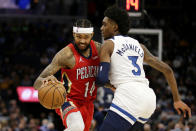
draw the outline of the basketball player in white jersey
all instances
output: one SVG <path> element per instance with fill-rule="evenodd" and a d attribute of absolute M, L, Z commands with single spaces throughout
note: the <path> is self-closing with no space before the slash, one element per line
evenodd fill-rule
<path fill-rule="evenodd" d="M 111 84 L 116 88 L 113 100 L 109 110 L 105 119 L 99 131 L 125 131 L 129 130 L 136 121 L 143 123 L 147 122 L 150 117 L 153 113 L 156 107 L 156 97 L 154 92 L 149 86 L 149 81 L 145 77 L 145 73 L 143 67 L 143 61 L 149 65 L 159 71 L 163 73 L 168 83 L 171 88 L 174 103 L 174 107 L 180 115 L 182 111 L 185 118 L 187 112 L 190 118 L 191 116 L 191 110 L 181 99 L 178 92 L 176 81 L 174 76 L 173 71 L 167 64 L 161 61 L 151 54 L 145 46 L 141 44 L 136 40 L 128 36 L 126 36 L 128 32 L 129 28 L 129 17 L 126 11 L 114 6 L 107 8 L 104 14 L 105 16 L 102 23 L 101 31 L 105 41 L 101 49 L 100 60 L 100 69 L 97 78 L 97 84 L 102 86 L 110 81 Z"/>

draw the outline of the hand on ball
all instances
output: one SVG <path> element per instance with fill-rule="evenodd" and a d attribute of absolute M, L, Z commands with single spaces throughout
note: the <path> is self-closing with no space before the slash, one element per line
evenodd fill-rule
<path fill-rule="evenodd" d="M 42 80 L 42 84 L 41 87 L 43 87 L 47 85 L 48 85 L 49 81 L 53 82 L 51 83 L 56 83 L 63 84 L 63 83 L 57 80 L 57 78 L 52 75 L 51 75 L 47 77 Z"/>

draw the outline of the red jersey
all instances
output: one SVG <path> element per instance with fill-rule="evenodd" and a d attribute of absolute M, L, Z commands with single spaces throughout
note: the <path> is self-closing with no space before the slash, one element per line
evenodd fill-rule
<path fill-rule="evenodd" d="M 98 70 L 99 66 L 99 62 L 100 62 L 98 54 L 94 41 L 91 40 L 90 45 L 90 55 L 88 58 L 79 53 L 75 47 L 74 44 L 71 43 L 68 45 L 71 49 L 74 55 L 75 59 L 75 65 L 72 69 L 68 69 L 62 68 L 61 71 L 62 77 L 62 81 L 63 81 L 67 91 L 67 98 L 68 100 L 72 99 L 73 100 L 92 101 L 96 98 L 97 92 L 97 88 L 95 84 L 96 77 Z"/>

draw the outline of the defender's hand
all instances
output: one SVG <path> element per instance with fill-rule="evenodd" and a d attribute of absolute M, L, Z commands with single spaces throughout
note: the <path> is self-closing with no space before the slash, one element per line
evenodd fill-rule
<path fill-rule="evenodd" d="M 174 107 L 177 111 L 179 115 L 181 115 L 181 111 L 183 112 L 183 116 L 186 117 L 186 111 L 188 113 L 189 119 L 191 117 L 191 109 L 183 101 L 176 101 L 176 102 L 174 102 Z M 182 110 L 180 111 L 180 110 Z"/>

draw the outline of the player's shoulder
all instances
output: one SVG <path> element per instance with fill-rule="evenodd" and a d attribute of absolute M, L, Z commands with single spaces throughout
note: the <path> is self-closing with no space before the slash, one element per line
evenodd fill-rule
<path fill-rule="evenodd" d="M 65 59 L 69 59 L 73 57 L 73 53 L 72 49 L 68 46 L 67 46 L 63 48 L 57 53 L 59 54 Z"/>
<path fill-rule="evenodd" d="M 114 42 L 112 40 L 108 39 L 109 40 L 105 40 L 103 46 L 102 44 L 101 50 L 104 50 L 108 52 L 112 53 L 114 49 Z"/>
<path fill-rule="evenodd" d="M 106 39 L 108 40 L 105 40 L 102 46 L 102 48 L 109 48 L 114 46 L 114 42 L 110 39 Z"/>
<path fill-rule="evenodd" d="M 101 46 L 101 43 L 97 41 L 93 41 L 95 40 L 92 41 L 95 43 L 95 46 Z"/>
<path fill-rule="evenodd" d="M 67 46 L 63 48 L 56 54 L 54 59 L 59 62 L 58 63 L 58 64 L 65 68 L 67 67 L 71 68 L 69 67 L 73 67 L 74 59 L 74 55 L 71 48 L 68 46 Z"/>
<path fill-rule="evenodd" d="M 129 40 L 130 41 L 138 43 L 140 42 L 136 39 L 130 36 L 125 36 L 124 38 Z"/>
<path fill-rule="evenodd" d="M 104 41 L 104 44 L 114 44 L 112 37 L 111 39 L 108 39 Z"/>
<path fill-rule="evenodd" d="M 140 43 L 140 46 L 143 48 L 141 49 L 146 49 L 146 46 L 144 44 Z"/>
<path fill-rule="evenodd" d="M 130 42 L 138 42 L 138 40 L 130 36 L 126 35 L 117 35 L 113 37 L 108 40 L 111 40 L 115 42 L 129 41 Z"/>

